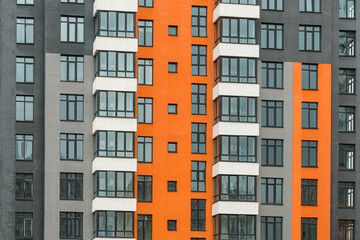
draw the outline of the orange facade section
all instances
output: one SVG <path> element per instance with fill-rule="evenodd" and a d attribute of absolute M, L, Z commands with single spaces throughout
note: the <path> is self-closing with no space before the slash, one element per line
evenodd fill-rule
<path fill-rule="evenodd" d="M 293 66 L 293 183 L 292 190 L 293 188 L 292 231 L 292 240 L 301 240 L 301 218 L 317 218 L 317 239 L 322 240 L 326 240 L 330 239 L 330 200 L 331 178 L 331 64 L 318 64 L 318 90 L 302 90 L 302 63 L 294 63 Z M 306 167 L 301 166 L 301 140 L 318 141 L 317 156 L 318 166 L 314 168 Z M 302 102 L 318 102 L 318 129 L 302 129 Z M 317 206 L 301 206 L 301 179 L 317 179 Z"/>
<path fill-rule="evenodd" d="M 138 202 L 136 214 L 152 214 L 152 239 L 168 239 L 177 240 L 190 239 L 190 237 L 212 239 L 212 225 L 211 206 L 213 197 L 212 180 L 213 148 L 212 132 L 213 114 L 212 88 L 214 79 L 212 69 L 213 64 L 212 59 L 213 40 L 212 13 L 214 6 L 214 1 L 194 0 L 190 1 L 176 0 L 156 0 L 153 8 L 138 7 L 137 20 L 153 20 L 153 47 L 139 47 L 137 58 L 153 59 L 153 85 L 149 86 L 143 85 L 138 85 L 137 97 L 146 97 L 153 98 L 153 124 L 138 124 L 137 136 L 153 136 L 153 163 L 138 163 L 137 175 L 153 175 L 153 184 L 152 203 Z M 207 108 L 206 115 L 191 115 L 191 87 L 192 83 L 207 84 Z M 207 6 L 207 37 L 191 37 L 191 6 Z M 207 45 L 207 76 L 192 76 L 191 71 L 191 45 Z M 191 199 L 206 199 L 206 231 L 191 231 Z M 206 192 L 191 192 L 191 160 L 206 161 Z M 206 123 L 206 154 L 191 154 L 191 122 L 198 123 Z M 178 62 L 178 73 L 168 73 L 168 62 Z M 167 181 L 177 181 L 177 192 L 167 192 Z M 167 220 L 177 220 L 177 231 L 167 231 Z M 178 26 L 178 36 L 168 36 L 168 25 Z M 168 142 L 177 142 L 177 153 L 168 153 L 167 148 Z M 168 114 L 168 104 L 177 104 L 177 114 Z"/>

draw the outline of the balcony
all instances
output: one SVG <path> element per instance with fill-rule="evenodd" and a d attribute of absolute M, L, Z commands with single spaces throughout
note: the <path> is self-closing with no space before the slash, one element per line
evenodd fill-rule
<path fill-rule="evenodd" d="M 231 4 L 225 3 L 223 2 L 228 2 L 232 3 L 237 1 L 232 0 L 230 1 L 226 1 L 222 0 L 216 7 L 213 12 L 213 22 L 215 23 L 219 18 L 224 17 L 244 18 L 259 19 L 260 17 L 260 7 L 257 5 L 237 4 L 239 3 Z"/>
<path fill-rule="evenodd" d="M 212 204 L 212 216 L 218 215 L 221 214 L 232 214 L 251 215 L 258 215 L 259 213 L 259 203 L 257 202 L 243 202 L 223 201 L 219 201 Z"/>
<path fill-rule="evenodd" d="M 97 211 L 128 211 L 135 212 L 136 210 L 136 198 L 115 198 L 99 197 L 95 197 L 92 202 L 92 211 L 93 213 Z"/>
<path fill-rule="evenodd" d="M 138 50 L 138 39 L 134 38 L 111 37 L 106 37 L 96 36 L 95 40 L 93 44 L 93 56 L 95 56 L 96 55 L 98 51 L 106 51 L 125 52 L 137 52 Z"/>
<path fill-rule="evenodd" d="M 94 18 L 97 15 L 98 11 L 109 11 L 128 12 L 137 12 L 138 10 L 138 0 L 95 0 L 93 6 L 93 14 Z"/>
<path fill-rule="evenodd" d="M 212 177 L 215 177 L 219 175 L 251 175 L 258 176 L 259 174 L 259 163 L 253 162 L 229 162 L 219 161 L 212 166 Z"/>
<path fill-rule="evenodd" d="M 127 158 L 107 157 L 95 157 L 95 158 L 92 163 L 92 172 L 94 173 L 97 171 L 115 171 L 132 172 L 136 172 L 137 170 L 137 159 L 135 158 Z"/>

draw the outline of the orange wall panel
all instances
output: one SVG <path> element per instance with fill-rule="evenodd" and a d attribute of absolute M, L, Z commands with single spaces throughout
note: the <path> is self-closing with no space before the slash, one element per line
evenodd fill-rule
<path fill-rule="evenodd" d="M 302 63 L 294 63 L 293 66 L 293 187 L 293 207 L 292 216 L 293 225 L 292 227 L 293 231 L 292 240 L 301 240 L 301 217 L 317 218 L 317 239 L 322 240 L 326 240 L 330 239 L 330 204 L 331 170 L 331 64 L 318 64 L 318 90 L 302 90 Z M 301 167 L 301 140 L 313 140 L 318 141 L 318 168 L 311 168 Z M 301 129 L 301 120 L 302 102 L 318 102 L 318 129 Z M 301 179 L 318 179 L 317 192 L 317 206 L 301 206 Z"/>

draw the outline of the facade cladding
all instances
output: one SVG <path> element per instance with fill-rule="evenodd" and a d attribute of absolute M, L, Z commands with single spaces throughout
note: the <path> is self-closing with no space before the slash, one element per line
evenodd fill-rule
<path fill-rule="evenodd" d="M 359 183 L 356 159 L 356 143 L 360 135 L 356 133 L 357 94 L 356 25 L 354 0 L 215 0 L 210 1 L 150 0 L 14 0 L 1 2 L 0 68 L 0 181 L 0 239 L 131 239 L 148 240 L 152 239 L 277 240 L 354 240 L 360 238 L 359 216 L 356 200 L 360 197 L 355 188 Z"/>

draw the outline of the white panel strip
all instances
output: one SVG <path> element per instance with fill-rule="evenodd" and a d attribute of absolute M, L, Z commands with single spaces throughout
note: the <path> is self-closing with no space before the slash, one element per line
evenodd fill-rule
<path fill-rule="evenodd" d="M 259 213 L 259 203 L 257 202 L 244 202 L 224 201 L 219 201 L 212 204 L 212 216 L 213 216 L 221 214 L 239 214 L 254 215 L 258 215 Z"/>
<path fill-rule="evenodd" d="M 213 139 L 219 136 L 220 135 L 241 136 L 259 136 L 259 123 L 253 123 L 233 122 L 217 122 L 213 127 Z"/>
<path fill-rule="evenodd" d="M 259 58 L 259 45 L 245 44 L 224 43 L 220 43 L 216 45 L 216 46 L 213 50 L 213 61 L 215 61 L 218 57 L 222 56 L 243 57 L 255 58 Z"/>
<path fill-rule="evenodd" d="M 258 176 L 259 174 L 259 163 L 239 162 L 230 162 L 220 161 L 216 163 L 215 163 L 212 168 L 212 177 L 215 177 L 219 175 L 245 175 Z"/>
<path fill-rule="evenodd" d="M 91 240 L 110 240 L 108 239 L 115 240 L 136 240 L 136 238 L 116 238 L 110 237 L 112 238 L 106 238 L 96 237 Z"/>
<path fill-rule="evenodd" d="M 255 97 L 259 97 L 260 93 L 259 88 L 260 90 L 259 84 L 236 83 L 218 82 L 213 88 L 213 101 L 221 95 L 224 96 L 240 96 Z"/>
<path fill-rule="evenodd" d="M 95 56 L 98 51 L 108 51 L 129 52 L 137 52 L 138 50 L 138 39 L 134 38 L 129 38 L 109 37 L 104 37 L 96 36 L 93 45 L 93 56 Z"/>
<path fill-rule="evenodd" d="M 128 211 L 135 212 L 136 210 L 136 198 L 117 198 L 95 197 L 92 202 L 92 212 L 99 211 Z"/>
<path fill-rule="evenodd" d="M 138 8 L 138 0 L 95 0 L 93 6 L 93 16 L 95 17 L 97 14 L 97 12 L 102 10 L 107 11 L 111 11 L 130 12 L 137 12 Z"/>
<path fill-rule="evenodd" d="M 214 24 L 220 17 L 228 17 L 243 18 L 247 18 L 256 19 L 260 18 L 260 7 L 257 5 L 234 4 L 227 4 L 219 3 L 213 12 L 213 20 Z"/>
<path fill-rule="evenodd" d="M 104 157 L 95 157 L 95 158 L 92 163 L 92 171 L 93 173 L 97 171 L 123 171 L 136 172 L 137 170 L 137 159 L 135 158 L 124 158 Z"/>
<path fill-rule="evenodd" d="M 126 118 L 106 117 L 95 117 L 95 118 L 92 125 L 92 133 L 94 134 L 95 132 L 103 130 L 104 131 L 117 131 L 136 132 L 137 130 L 137 119 L 135 118 Z"/>
<path fill-rule="evenodd" d="M 136 92 L 137 90 L 137 79 L 135 78 L 123 78 L 103 77 L 96 77 L 93 83 L 93 94 L 94 94 L 98 91 L 102 90 L 107 91 L 117 91 Z"/>

